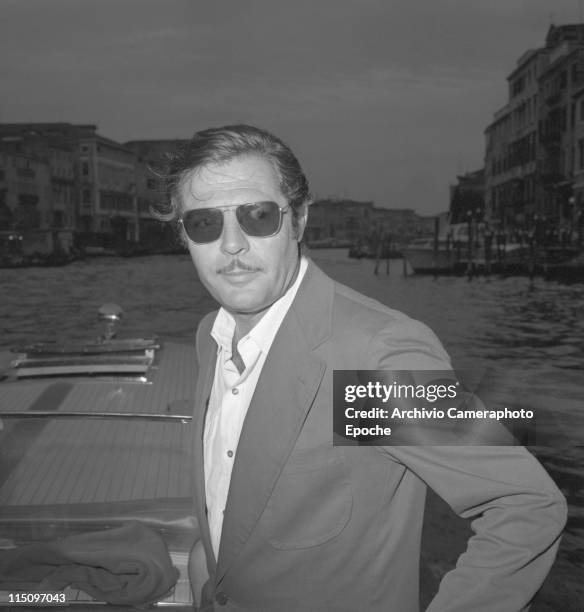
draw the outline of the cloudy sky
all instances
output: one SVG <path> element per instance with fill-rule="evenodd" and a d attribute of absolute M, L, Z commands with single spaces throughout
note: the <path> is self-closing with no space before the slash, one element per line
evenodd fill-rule
<path fill-rule="evenodd" d="M 316 196 L 374 200 L 378 206 L 415 209 L 423 215 L 448 209 L 448 187 L 458 175 L 483 165 L 484 129 L 507 99 L 506 79 L 522 52 L 542 45 L 551 22 L 557 25 L 580 22 L 584 0 L 0 0 L 0 122 L 57 121 L 97 124 L 101 134 L 117 140 L 188 137 L 198 129 L 233 122 L 248 122 L 267 128 L 288 142 L 298 155 Z"/>

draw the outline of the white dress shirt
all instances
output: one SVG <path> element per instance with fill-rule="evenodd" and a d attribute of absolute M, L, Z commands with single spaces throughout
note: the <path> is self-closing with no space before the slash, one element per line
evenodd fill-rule
<path fill-rule="evenodd" d="M 250 332 L 237 343 L 237 350 L 243 361 L 245 368 L 241 374 L 232 360 L 232 341 L 235 330 L 235 319 L 221 307 L 216 317 L 211 333 L 218 346 L 214 380 L 205 422 L 204 439 L 204 466 L 207 512 L 212 544 L 216 559 L 218 554 L 224 514 L 237 447 L 244 420 L 268 352 L 278 330 L 294 299 L 309 264 L 303 256 L 296 280 L 286 293 L 273 304 Z"/>

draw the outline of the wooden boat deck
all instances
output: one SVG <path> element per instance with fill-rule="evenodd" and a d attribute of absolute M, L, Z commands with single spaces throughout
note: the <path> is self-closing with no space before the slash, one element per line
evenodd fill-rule
<path fill-rule="evenodd" d="M 165 522 L 171 525 L 167 534 L 177 550 L 170 550 L 182 567 L 181 581 L 169 603 L 185 600 L 188 587 L 185 556 L 193 541 L 188 532 L 196 533 L 196 523 L 192 515 L 193 488 L 190 421 L 154 421 L 141 418 L 2 418 L 2 413 L 22 411 L 107 413 L 146 414 L 191 414 L 195 377 L 193 347 L 170 343 L 162 349 L 162 359 L 158 364 L 151 383 L 109 379 L 50 379 L 22 380 L 0 384 L 0 418 L 4 427 L 0 432 L 0 539 L 18 544 L 35 539 L 41 540 L 111 525 L 129 518 L 144 520 L 165 531 Z"/>

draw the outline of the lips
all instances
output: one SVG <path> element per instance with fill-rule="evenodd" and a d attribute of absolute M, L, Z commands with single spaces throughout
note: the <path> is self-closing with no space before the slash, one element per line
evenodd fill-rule
<path fill-rule="evenodd" d="M 255 273 L 257 271 L 250 270 L 246 270 L 239 269 L 228 272 L 221 273 L 223 277 L 224 276 L 232 278 L 240 278 L 249 276 Z"/>
<path fill-rule="evenodd" d="M 244 286 L 253 281 L 260 270 L 250 266 L 230 265 L 218 271 L 219 277 L 223 279 L 226 283 L 240 287 Z"/>

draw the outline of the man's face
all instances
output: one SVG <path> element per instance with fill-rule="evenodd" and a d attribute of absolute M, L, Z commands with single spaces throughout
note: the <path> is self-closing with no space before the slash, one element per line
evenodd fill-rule
<path fill-rule="evenodd" d="M 256 323 L 267 308 L 284 294 L 293 279 L 298 263 L 298 244 L 305 226 L 305 218 L 299 218 L 297 230 L 292 227 L 292 211 L 288 208 L 283 215 L 281 229 L 276 235 L 269 237 L 252 237 L 247 235 L 240 226 L 235 215 L 235 208 L 223 211 L 223 231 L 218 240 L 208 244 L 196 244 L 187 239 L 189 250 L 201 281 L 216 300 L 237 319 L 238 315 L 256 315 Z M 283 208 L 289 204 L 280 189 L 278 176 L 270 163 L 258 155 L 243 155 L 221 164 L 210 164 L 195 171 L 185 182 L 182 189 L 183 212 L 193 209 L 228 206 L 263 201 L 273 201 Z"/>

